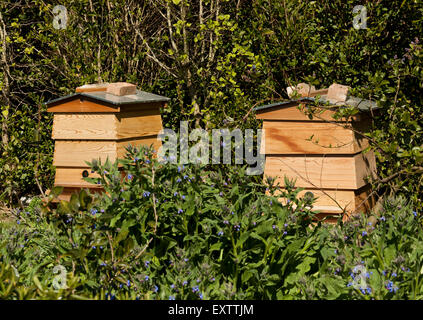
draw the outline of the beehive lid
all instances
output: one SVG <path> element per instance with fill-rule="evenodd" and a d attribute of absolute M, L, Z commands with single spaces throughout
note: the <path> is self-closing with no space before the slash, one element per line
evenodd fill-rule
<path fill-rule="evenodd" d="M 50 107 L 73 100 L 83 98 L 90 101 L 103 103 L 114 106 L 119 107 L 117 106 L 145 103 L 166 102 L 170 101 L 170 98 L 139 90 L 136 90 L 136 94 L 119 96 L 102 91 L 86 92 L 80 92 L 76 93 L 66 96 L 51 100 L 45 103 L 49 107 Z"/>
<path fill-rule="evenodd" d="M 293 103 L 301 103 L 305 102 L 312 103 L 320 103 L 329 107 L 334 107 L 345 108 L 351 106 L 356 108 L 363 112 L 368 112 L 371 110 L 375 110 L 380 109 L 376 102 L 351 96 L 348 97 L 346 101 L 340 102 L 336 102 L 330 99 L 328 99 L 326 95 L 322 95 L 319 99 L 312 97 L 304 97 L 297 99 L 279 102 L 264 105 L 254 108 L 254 111 L 259 111 L 269 109 L 276 107 L 281 107 L 290 105 Z"/>

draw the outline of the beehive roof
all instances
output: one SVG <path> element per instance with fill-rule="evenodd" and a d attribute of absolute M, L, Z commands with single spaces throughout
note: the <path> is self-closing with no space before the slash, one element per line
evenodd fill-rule
<path fill-rule="evenodd" d="M 380 108 L 376 102 L 356 97 L 349 96 L 346 101 L 341 102 L 337 102 L 330 99 L 327 99 L 327 95 L 321 95 L 319 99 L 312 97 L 303 97 L 296 99 L 285 101 L 273 103 L 256 107 L 254 110 L 256 111 L 268 109 L 275 107 L 278 107 L 291 104 L 297 102 L 312 102 L 321 103 L 325 105 L 332 106 L 344 107 L 351 106 L 358 108 L 360 111 L 367 112 L 371 110 L 376 110 Z"/>
<path fill-rule="evenodd" d="M 45 104 L 50 107 L 62 103 L 79 98 L 84 98 L 96 102 L 102 102 L 110 105 L 117 106 L 142 103 L 166 102 L 170 100 L 170 98 L 139 90 L 136 90 L 136 94 L 120 96 L 115 95 L 105 92 L 107 91 L 85 92 L 80 92 L 48 101 Z"/>

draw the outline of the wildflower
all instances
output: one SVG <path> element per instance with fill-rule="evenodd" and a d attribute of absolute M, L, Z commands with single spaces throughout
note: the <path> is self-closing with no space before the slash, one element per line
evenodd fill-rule
<path fill-rule="evenodd" d="M 180 183 L 182 181 L 179 177 L 176 181 L 178 183 Z"/>
<path fill-rule="evenodd" d="M 196 286 L 192 287 L 192 292 L 194 293 L 199 291 L 199 286 Z"/>
<path fill-rule="evenodd" d="M 223 231 L 219 231 L 217 234 L 218 236 L 222 236 L 224 234 Z"/>
<path fill-rule="evenodd" d="M 338 253 L 337 249 L 335 249 L 334 252 L 336 255 Z"/>
<path fill-rule="evenodd" d="M 108 174 L 108 171 L 104 170 L 103 172 L 104 174 Z"/>
<path fill-rule="evenodd" d="M 286 235 L 287 233 L 287 231 L 285 231 L 284 230 L 283 235 Z"/>
<path fill-rule="evenodd" d="M 199 297 L 202 301 L 203 297 L 203 294 L 201 293 L 200 292 Z"/>
<path fill-rule="evenodd" d="M 269 203 L 271 206 L 273 202 L 272 201 L 271 199 L 269 202 Z"/>
<path fill-rule="evenodd" d="M 144 161 L 148 164 L 150 164 L 152 162 L 149 160 Z"/>
<path fill-rule="evenodd" d="M 352 283 L 350 281 L 347 285 L 347 287 L 353 286 L 352 285 Z"/>
<path fill-rule="evenodd" d="M 366 289 L 368 294 L 372 294 L 370 293 L 372 292 L 370 287 L 366 287 L 368 288 Z"/>
<path fill-rule="evenodd" d="M 174 194 L 175 198 L 178 194 L 178 192 L 174 192 L 173 196 Z"/>
<path fill-rule="evenodd" d="M 139 159 L 140 158 L 136 157 L 134 158 L 134 162 L 138 161 Z"/>
<path fill-rule="evenodd" d="M 225 186 L 229 185 L 225 182 L 222 184 Z"/>
<path fill-rule="evenodd" d="M 188 258 L 184 258 L 185 263 L 186 262 L 190 260 Z"/>
<path fill-rule="evenodd" d="M 231 214 L 234 215 L 234 213 L 235 212 L 231 211 Z"/>
<path fill-rule="evenodd" d="M 362 233 L 362 236 L 366 236 L 367 234 L 366 230 L 365 232 L 364 230 Z"/>
<path fill-rule="evenodd" d="M 183 209 L 178 209 L 178 213 L 183 213 Z"/>
<path fill-rule="evenodd" d="M 159 288 L 158 288 L 156 284 L 154 287 L 154 292 L 156 292 L 157 293 Z"/>
<path fill-rule="evenodd" d="M 211 280 L 213 283 L 215 280 L 214 276 Z"/>
<path fill-rule="evenodd" d="M 256 226 L 256 222 L 254 220 L 253 225 Z"/>
<path fill-rule="evenodd" d="M 148 267 L 150 263 L 150 261 L 145 261 L 145 266 Z"/>
<path fill-rule="evenodd" d="M 386 221 L 386 219 L 383 215 L 380 219 L 382 221 Z"/>
<path fill-rule="evenodd" d="M 224 224 L 228 224 L 230 223 L 226 220 L 224 220 L 223 222 Z"/>
<path fill-rule="evenodd" d="M 189 177 L 186 175 L 183 176 L 184 179 L 188 179 Z"/>
<path fill-rule="evenodd" d="M 173 284 L 170 286 L 173 290 L 175 287 L 175 285 Z"/>
<path fill-rule="evenodd" d="M 275 231 L 276 228 L 276 225 L 272 225 L 272 227 Z"/>
<path fill-rule="evenodd" d="M 133 177 L 133 175 L 129 174 L 128 173 L 127 177 L 130 181 Z"/>
<path fill-rule="evenodd" d="M 183 286 L 187 285 L 188 282 L 185 280 L 185 282 L 184 280 L 182 284 Z"/>
<path fill-rule="evenodd" d="M 102 214 L 103 213 L 106 211 L 103 209 L 100 210 Z"/>
<path fill-rule="evenodd" d="M 19 225 L 20 224 L 20 220 L 17 220 L 17 224 Z"/>
<path fill-rule="evenodd" d="M 149 197 L 151 193 L 148 191 L 144 191 L 143 196 L 144 197 Z"/>
<path fill-rule="evenodd" d="M 178 167 L 178 172 L 181 172 L 182 170 L 182 169 L 179 165 Z"/>
<path fill-rule="evenodd" d="M 218 194 L 221 196 L 223 196 L 223 193 L 221 192 Z"/>
<path fill-rule="evenodd" d="M 130 287 L 131 285 L 130 280 L 127 280 L 127 286 Z"/>
<path fill-rule="evenodd" d="M 386 276 L 386 271 L 384 269 L 382 272 L 383 276 Z"/>
<path fill-rule="evenodd" d="M 175 297 L 173 296 L 169 296 L 169 300 L 175 300 Z"/>
<path fill-rule="evenodd" d="M 149 276 L 145 276 L 145 280 L 148 281 L 149 280 Z"/>
<path fill-rule="evenodd" d="M 182 198 L 184 201 L 186 197 L 185 196 L 184 194 L 182 197 Z"/>
<path fill-rule="evenodd" d="M 365 275 L 366 278 L 370 278 L 370 274 L 367 272 Z"/>
<path fill-rule="evenodd" d="M 99 265 L 102 266 L 106 266 L 106 263 L 103 262 Z"/>
<path fill-rule="evenodd" d="M 394 271 L 392 274 L 392 277 L 396 277 L 397 275 Z"/>
<path fill-rule="evenodd" d="M 92 249 L 96 249 L 96 246 L 92 246 Z"/>
<path fill-rule="evenodd" d="M 416 218 L 417 216 L 417 212 L 415 211 L 413 211 L 413 214 Z"/>

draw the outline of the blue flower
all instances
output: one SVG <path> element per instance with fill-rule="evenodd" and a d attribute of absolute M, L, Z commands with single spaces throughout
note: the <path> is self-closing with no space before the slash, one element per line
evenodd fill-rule
<path fill-rule="evenodd" d="M 128 173 L 127 177 L 130 181 L 133 177 L 133 175 L 129 174 Z"/>
<path fill-rule="evenodd" d="M 145 280 L 148 281 L 149 280 L 149 276 L 145 276 Z"/>
<path fill-rule="evenodd" d="M 188 282 L 185 280 L 185 282 L 184 280 L 182 284 L 183 286 L 187 285 Z"/>
<path fill-rule="evenodd" d="M 200 279 L 197 279 L 196 282 L 199 283 L 201 282 Z"/>
<path fill-rule="evenodd" d="M 127 286 L 130 287 L 131 285 L 130 280 L 127 280 Z"/>
<path fill-rule="evenodd" d="M 417 216 L 417 212 L 415 211 L 413 211 L 413 214 L 416 218 Z"/>
<path fill-rule="evenodd" d="M 285 231 L 284 230 L 283 235 L 286 235 L 287 233 L 287 231 Z"/>
<path fill-rule="evenodd" d="M 199 287 L 198 286 L 194 286 L 193 288 L 192 286 L 192 292 L 194 293 L 199 291 Z"/>
<path fill-rule="evenodd" d="M 347 285 L 347 287 L 353 286 L 352 285 L 352 283 L 350 281 Z"/>
<path fill-rule="evenodd" d="M 96 246 L 92 246 L 92 249 L 96 249 Z"/>
<path fill-rule="evenodd" d="M 371 294 L 372 291 L 370 287 L 367 287 L 367 293 L 370 294 Z"/>
<path fill-rule="evenodd" d="M 175 287 L 175 285 L 173 284 L 170 286 L 173 290 Z"/>
<path fill-rule="evenodd" d="M 178 167 L 178 172 L 181 172 L 182 170 L 182 169 L 179 165 Z"/>
<path fill-rule="evenodd" d="M 158 292 L 158 288 L 159 289 L 156 284 L 154 287 L 154 292 Z"/>
<path fill-rule="evenodd" d="M 175 300 L 175 297 L 173 296 L 169 296 L 169 300 Z"/>
<path fill-rule="evenodd" d="M 397 275 L 394 271 L 392 274 L 392 277 L 396 277 Z"/>
<path fill-rule="evenodd" d="M 150 263 L 150 261 L 145 261 L 145 266 L 148 267 Z"/>
<path fill-rule="evenodd" d="M 200 292 L 199 297 L 202 301 L 203 297 L 203 294 L 201 293 Z"/>
<path fill-rule="evenodd" d="M 17 224 L 19 225 L 20 224 L 20 220 L 17 220 Z"/>
<path fill-rule="evenodd" d="M 276 228 L 276 225 L 272 225 L 272 227 L 275 231 Z"/>
<path fill-rule="evenodd" d="M 366 230 L 365 232 L 364 230 L 362 233 L 362 236 L 366 236 L 367 234 Z"/>
<path fill-rule="evenodd" d="M 385 221 L 386 221 L 386 219 L 383 215 L 380 219 L 380 220 Z"/>
<path fill-rule="evenodd" d="M 185 179 L 188 179 L 188 176 L 186 175 L 185 174 L 183 178 Z"/>
<path fill-rule="evenodd" d="M 269 203 L 271 206 L 273 202 L 272 201 L 271 199 L 269 202 Z"/>
<path fill-rule="evenodd" d="M 144 197 L 149 197 L 151 193 L 148 191 L 144 191 L 143 196 Z"/>
<path fill-rule="evenodd" d="M 174 194 L 175 198 L 178 194 L 178 192 L 174 192 L 173 196 Z"/>
<path fill-rule="evenodd" d="M 215 280 L 214 276 L 211 280 L 211 282 L 214 282 Z"/>
<path fill-rule="evenodd" d="M 185 196 L 184 194 L 182 197 L 182 198 L 184 201 L 186 197 Z"/>
<path fill-rule="evenodd" d="M 182 181 L 179 177 L 176 181 L 177 183 L 178 181 L 178 183 Z"/>
<path fill-rule="evenodd" d="M 148 164 L 150 164 L 152 162 L 149 160 L 144 161 Z"/>
<path fill-rule="evenodd" d="M 218 236 L 222 236 L 224 234 L 223 231 L 219 231 L 217 234 Z"/>
<path fill-rule="evenodd" d="M 91 213 L 93 216 L 98 212 L 97 209 L 91 209 Z"/>
<path fill-rule="evenodd" d="M 178 213 L 183 213 L 183 209 L 178 209 Z"/>
<path fill-rule="evenodd" d="M 188 258 L 184 258 L 185 263 L 186 262 L 190 260 Z"/>
<path fill-rule="evenodd" d="M 134 162 L 138 161 L 139 159 L 140 158 L 136 157 L 134 158 Z"/>
<path fill-rule="evenodd" d="M 228 224 L 230 223 L 226 220 L 224 220 L 223 222 L 224 224 Z"/>

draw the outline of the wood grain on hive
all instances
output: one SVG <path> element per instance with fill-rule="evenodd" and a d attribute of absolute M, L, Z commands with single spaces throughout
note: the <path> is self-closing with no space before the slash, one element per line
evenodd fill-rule
<path fill-rule="evenodd" d="M 112 161 L 125 156 L 125 148 L 130 144 L 134 146 L 144 145 L 148 146 L 152 145 L 156 151 L 161 146 L 161 142 L 157 137 L 162 128 L 160 108 L 165 106 L 170 99 L 165 97 L 142 91 L 136 89 L 135 85 L 124 83 L 85 85 L 76 89 L 76 93 L 71 95 L 50 101 L 46 103 L 48 111 L 53 113 L 53 120 L 52 137 L 55 141 L 53 164 L 56 168 L 55 185 L 66 187 L 60 199 L 68 199 L 71 192 L 80 188 L 99 188 L 83 180 L 83 176 L 96 177 L 85 162 L 95 159 L 100 159 L 104 162 L 107 158 Z"/>
<path fill-rule="evenodd" d="M 276 178 L 276 182 L 283 186 L 285 176 L 296 179 L 296 186 L 306 189 L 299 194 L 300 198 L 307 192 L 312 192 L 316 199 L 313 209 L 321 212 L 320 217 L 331 215 L 343 214 L 346 219 L 350 213 L 368 211 L 373 205 L 374 201 L 373 197 L 368 197 L 371 192 L 368 182 L 368 178 L 374 178 L 376 174 L 376 164 L 374 152 L 364 152 L 369 145 L 368 141 L 361 133 L 369 132 L 371 125 L 370 113 L 378 109 L 375 103 L 365 100 L 348 96 L 348 87 L 333 84 L 329 89 L 317 90 L 307 85 L 297 88 L 301 98 L 284 102 L 270 104 L 256 108 L 256 119 L 263 119 L 264 139 L 261 150 L 266 156 L 264 176 L 271 176 Z M 345 106 L 352 106 L 357 108 L 360 112 L 349 118 L 333 119 L 336 109 Z M 305 110 L 313 110 L 313 117 L 309 117 Z"/>

